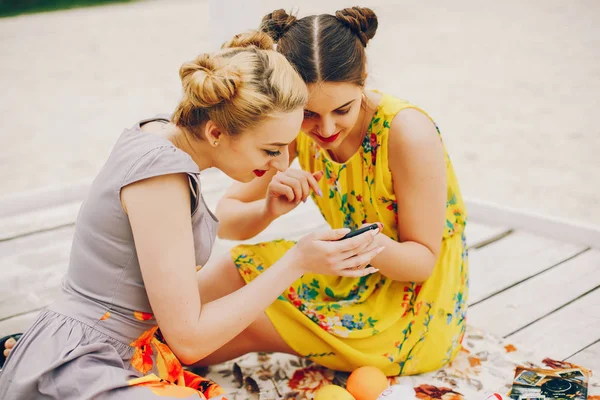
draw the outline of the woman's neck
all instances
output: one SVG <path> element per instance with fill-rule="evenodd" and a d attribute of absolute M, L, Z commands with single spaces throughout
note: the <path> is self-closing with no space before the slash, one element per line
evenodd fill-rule
<path fill-rule="evenodd" d="M 347 162 L 359 149 L 362 143 L 375 110 L 375 107 L 372 106 L 372 102 L 365 96 L 365 101 L 361 107 L 359 115 L 355 124 L 348 135 L 338 147 L 334 150 L 328 150 L 330 156 L 334 161 L 342 163 Z"/>
<path fill-rule="evenodd" d="M 166 129 L 165 136 L 174 146 L 188 154 L 197 165 L 201 171 L 215 166 L 213 158 L 214 154 L 214 148 L 209 145 L 205 140 L 201 140 L 194 138 L 191 134 L 171 123 Z"/>

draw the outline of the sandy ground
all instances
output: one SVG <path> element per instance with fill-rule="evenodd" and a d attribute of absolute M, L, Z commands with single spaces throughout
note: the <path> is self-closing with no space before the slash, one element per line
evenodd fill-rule
<path fill-rule="evenodd" d="M 438 122 L 456 167 L 465 197 L 480 199 L 546 214 L 600 225 L 600 133 L 595 117 L 600 100 L 600 2 L 593 0 L 565 1 L 545 0 L 491 2 L 465 1 L 396 2 L 364 0 L 380 15 L 380 28 L 369 49 L 370 86 L 406 98 L 426 109 Z M 178 65 L 204 51 L 214 49 L 216 41 L 236 24 L 243 30 L 256 24 L 247 22 L 274 8 L 290 8 L 292 1 L 262 0 L 244 8 L 235 7 L 234 0 L 222 0 L 212 12 L 207 1 L 149 1 L 0 19 L 0 85 L 2 92 L 0 99 L 0 195 L 92 178 L 101 167 L 121 130 L 139 119 L 173 109 L 180 95 Z M 300 15 L 319 11 L 332 12 L 349 2 L 328 2 L 303 0 Z"/>

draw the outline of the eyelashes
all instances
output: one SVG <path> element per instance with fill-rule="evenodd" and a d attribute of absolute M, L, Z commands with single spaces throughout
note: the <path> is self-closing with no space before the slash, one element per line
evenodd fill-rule
<path fill-rule="evenodd" d="M 264 150 L 266 154 L 270 157 L 276 157 L 280 155 L 281 155 L 281 153 L 280 151 L 276 151 Z"/>
<path fill-rule="evenodd" d="M 349 113 L 350 109 L 349 107 L 348 109 L 340 110 L 335 110 L 334 113 L 340 115 L 345 115 Z M 304 119 L 308 119 L 312 118 L 316 116 L 317 115 L 311 112 L 306 112 L 305 110 L 304 115 Z"/>

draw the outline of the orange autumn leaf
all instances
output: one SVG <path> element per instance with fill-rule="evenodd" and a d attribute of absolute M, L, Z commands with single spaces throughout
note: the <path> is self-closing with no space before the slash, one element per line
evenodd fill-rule
<path fill-rule="evenodd" d="M 479 366 L 481 365 L 481 361 L 479 357 L 471 356 L 473 357 L 468 357 L 468 361 L 469 361 L 471 367 Z"/>
<path fill-rule="evenodd" d="M 151 345 L 143 345 L 143 346 L 136 348 L 131 360 L 131 365 L 137 370 L 143 374 L 147 373 L 151 370 L 153 366 L 153 362 L 152 358 L 153 352 Z"/>
<path fill-rule="evenodd" d="M 136 386 L 143 385 L 151 383 L 155 383 L 160 382 L 160 378 L 159 378 L 154 374 L 150 374 L 141 377 L 135 378 L 128 380 L 129 387 L 130 386 Z"/>
<path fill-rule="evenodd" d="M 504 347 L 507 353 L 509 353 L 517 351 L 516 347 L 514 345 L 510 344 L 509 344 L 505 346 Z"/>
<path fill-rule="evenodd" d="M 156 359 L 158 372 L 159 377 L 175 384 L 184 385 L 183 369 L 181 364 L 168 346 L 155 339 L 152 342 L 157 351 Z"/>
<path fill-rule="evenodd" d="M 146 331 L 136 340 L 129 345 L 135 348 L 135 350 L 131 360 L 131 364 L 135 369 L 144 374 L 151 370 L 153 366 L 153 361 L 152 359 L 153 351 L 150 343 L 154 335 L 158 328 L 158 325 Z"/>
<path fill-rule="evenodd" d="M 450 399 L 462 400 L 462 396 L 460 393 L 456 392 L 449 388 L 443 387 L 437 387 L 432 385 L 424 384 L 415 388 L 415 393 L 417 398 L 422 400 L 439 399 L 446 398 L 450 397 Z M 450 396 L 445 396 L 448 394 Z"/>
<path fill-rule="evenodd" d="M 135 347 L 140 347 L 140 346 L 149 344 L 157 330 L 158 330 L 158 326 L 154 326 L 146 331 L 137 339 L 134 342 L 130 343 L 130 346 Z"/>
<path fill-rule="evenodd" d="M 100 319 L 102 321 L 103 321 L 109 318 L 111 314 L 109 314 L 111 313 L 107 311 Z"/>
<path fill-rule="evenodd" d="M 576 364 L 571 363 L 566 361 L 555 360 L 550 358 L 546 358 L 541 362 L 548 367 L 554 369 L 570 369 L 577 368 L 588 378 L 592 376 L 592 371 L 589 370 Z"/>
<path fill-rule="evenodd" d="M 153 314 L 149 313 L 142 312 L 138 311 L 134 311 L 134 316 L 137 320 L 144 321 L 149 320 L 153 318 Z"/>
<path fill-rule="evenodd" d="M 185 385 L 187 386 L 203 392 L 206 397 L 210 398 L 225 394 L 223 389 L 217 384 L 205 378 L 184 369 L 184 375 Z"/>

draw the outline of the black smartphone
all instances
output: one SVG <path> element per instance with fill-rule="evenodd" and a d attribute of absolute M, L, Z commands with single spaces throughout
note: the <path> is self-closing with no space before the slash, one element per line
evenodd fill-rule
<path fill-rule="evenodd" d="M 378 230 L 379 228 L 378 224 L 373 224 L 366 226 L 354 231 L 350 232 L 340 239 L 337 240 L 343 240 L 351 238 L 359 235 L 365 232 L 373 230 Z"/>

